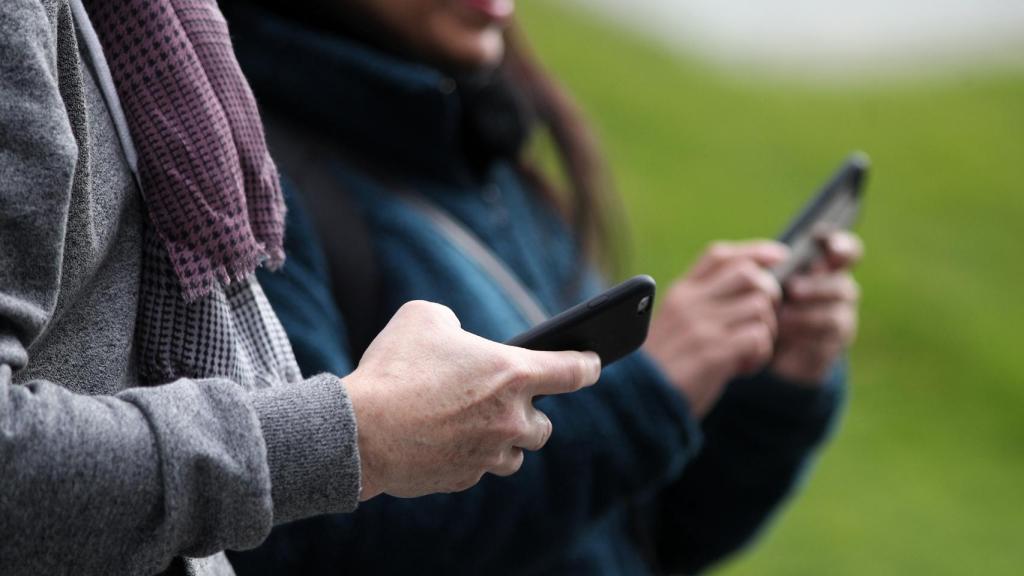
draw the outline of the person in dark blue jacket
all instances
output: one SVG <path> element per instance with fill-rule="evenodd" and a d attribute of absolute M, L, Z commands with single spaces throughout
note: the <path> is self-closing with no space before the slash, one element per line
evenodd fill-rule
<path fill-rule="evenodd" d="M 265 0 L 259 6 L 231 1 L 226 8 L 240 62 L 268 116 L 301 132 L 299 140 L 314 150 L 298 163 L 283 162 L 288 205 L 287 262 L 281 272 L 259 278 L 287 330 L 304 373 L 350 371 L 378 324 L 409 299 L 431 300 L 452 307 L 469 331 L 502 342 L 529 327 L 528 316 L 490 270 L 442 231 L 418 206 L 424 202 L 447 215 L 488 249 L 549 315 L 600 291 L 605 284 L 591 261 L 602 252 L 598 166 L 593 144 L 570 102 L 507 31 L 512 0 L 350 0 L 306 5 Z M 787 299 L 766 269 L 786 256 L 786 249 L 771 242 L 717 243 L 663 293 L 646 348 L 606 368 L 598 385 L 573 395 L 536 399 L 556 430 L 544 451 L 527 454 L 520 473 L 509 478 L 487 477 L 468 492 L 407 500 L 384 495 L 365 501 L 354 514 L 321 517 L 281 527 L 258 549 L 230 556 L 238 574 L 632 574 L 698 572 L 748 543 L 796 487 L 839 415 L 847 376 L 842 356 L 856 328 L 857 290 L 848 270 L 861 254 L 857 238 L 839 232 L 824 239 L 826 261 L 786 285 Z M 350 200 L 372 246 L 374 289 L 363 309 L 339 304 L 339 283 L 371 281 L 363 268 L 346 268 L 348 246 L 326 243 L 335 214 L 323 209 L 325 193 Z M 561 193 L 524 159 L 523 144 L 535 133 L 548 133 L 562 157 L 569 193 Z M 274 155 L 292 153 L 297 139 L 276 137 L 272 128 L 268 134 Z M 353 316 L 373 326 L 346 326 Z"/>

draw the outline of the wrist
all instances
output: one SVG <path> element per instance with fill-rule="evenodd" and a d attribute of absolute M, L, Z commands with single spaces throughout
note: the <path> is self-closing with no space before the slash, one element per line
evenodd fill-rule
<path fill-rule="evenodd" d="M 376 421 L 373 398 L 367 386 L 363 386 L 358 369 L 354 372 L 341 380 L 348 393 L 355 417 L 357 433 L 357 444 L 360 462 L 360 488 L 359 501 L 365 501 L 379 495 L 383 492 L 378 453 L 374 441 L 378 438 L 374 430 Z"/>

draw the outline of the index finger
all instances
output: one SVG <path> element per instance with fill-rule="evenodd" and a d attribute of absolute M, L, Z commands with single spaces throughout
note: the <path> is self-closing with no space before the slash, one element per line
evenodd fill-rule
<path fill-rule="evenodd" d="M 595 352 L 560 351 L 556 352 L 520 349 L 524 355 L 523 360 L 531 369 L 527 380 L 522 389 L 532 396 L 559 394 L 573 392 L 597 382 L 601 371 L 601 360 Z"/>
<path fill-rule="evenodd" d="M 689 276 L 693 278 L 702 278 L 710 275 L 724 266 L 739 260 L 751 260 L 762 267 L 771 267 L 786 259 L 789 253 L 789 248 L 783 244 L 772 240 L 755 240 L 744 242 L 717 242 L 712 244 L 702 255 L 698 261 L 690 270 Z"/>

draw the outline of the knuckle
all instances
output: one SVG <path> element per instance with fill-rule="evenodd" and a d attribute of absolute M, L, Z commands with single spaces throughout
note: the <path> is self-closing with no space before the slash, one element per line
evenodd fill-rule
<path fill-rule="evenodd" d="M 527 435 L 529 431 L 529 427 L 522 410 L 516 409 L 509 406 L 492 420 L 491 425 L 492 440 L 494 446 L 504 446 L 513 443 Z"/>
<path fill-rule="evenodd" d="M 529 437 L 532 431 L 532 427 L 530 422 L 522 410 L 517 410 L 510 418 L 507 431 L 509 439 L 520 439 L 525 437 Z"/>
<path fill-rule="evenodd" d="M 434 325 L 443 325 L 453 320 L 458 324 L 458 319 L 454 312 L 447 306 L 434 302 L 423 300 L 414 300 L 406 303 L 400 308 L 400 312 Z"/>
<path fill-rule="evenodd" d="M 569 392 L 578 390 L 584 386 L 587 370 L 586 360 L 583 355 L 575 352 L 566 352 L 560 357 L 560 361 L 545 366 L 543 370 L 536 368 L 531 371 L 527 383 L 535 383 L 542 380 L 547 384 L 551 384 L 561 391 Z"/>
<path fill-rule="evenodd" d="M 517 391 L 525 387 L 536 378 L 536 369 L 533 364 L 520 357 L 511 357 L 503 360 L 503 370 L 508 388 L 514 391 Z"/>
<path fill-rule="evenodd" d="M 485 468 L 488 470 L 499 470 L 503 468 L 506 463 L 507 458 L 504 452 L 496 451 L 488 457 L 485 463 Z"/>
<path fill-rule="evenodd" d="M 443 314 L 448 314 L 452 313 L 451 309 L 444 305 L 438 303 L 432 302 L 424 302 L 425 310 L 432 314 L 442 315 Z"/>
<path fill-rule="evenodd" d="M 392 321 L 399 321 L 416 315 L 416 307 L 415 300 L 402 304 L 393 316 Z"/>
<path fill-rule="evenodd" d="M 507 353 L 497 354 L 492 357 L 490 367 L 499 375 L 502 382 L 510 381 L 515 379 L 517 375 L 519 360 L 517 355 L 508 349 Z"/>
<path fill-rule="evenodd" d="M 424 312 L 440 320 L 442 319 L 449 320 L 457 318 L 453 310 L 447 306 L 438 303 L 430 302 L 425 302 Z"/>
<path fill-rule="evenodd" d="M 415 300 L 404 303 L 399 310 L 398 314 L 405 318 L 415 322 L 419 322 L 428 325 L 436 323 L 438 318 L 436 310 L 437 304 L 422 300 Z"/>
<path fill-rule="evenodd" d="M 443 316 L 455 324 L 461 326 L 461 322 L 460 322 L 456 313 L 452 309 L 445 305 L 439 304 L 434 304 L 435 309 L 439 315 Z"/>
<path fill-rule="evenodd" d="M 400 310 L 407 313 L 420 314 L 426 313 L 432 305 L 432 303 L 422 300 L 414 300 L 404 303 L 400 309 Z"/>
<path fill-rule="evenodd" d="M 505 454 L 502 458 L 502 462 L 500 466 L 491 470 L 495 474 L 499 476 L 508 476 L 513 474 L 521 468 L 523 461 L 523 451 L 514 448 L 512 451 Z"/>
<path fill-rule="evenodd" d="M 507 461 L 506 468 L 508 474 L 513 474 L 521 468 L 524 461 L 524 453 L 520 450 L 516 450 Z"/>
<path fill-rule="evenodd" d="M 738 269 L 737 273 L 744 288 L 753 289 L 762 288 L 762 270 L 753 263 L 746 260 Z"/>

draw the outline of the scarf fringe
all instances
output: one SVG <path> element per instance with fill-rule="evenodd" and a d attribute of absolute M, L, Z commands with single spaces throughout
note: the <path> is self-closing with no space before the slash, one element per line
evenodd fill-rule
<path fill-rule="evenodd" d="M 270 270 L 277 270 L 283 265 L 285 258 L 284 251 L 280 248 L 268 251 L 261 243 L 249 254 L 222 264 L 214 265 L 207 258 L 205 263 L 210 270 L 206 273 L 193 277 L 187 281 L 178 274 L 177 278 L 186 302 L 193 303 L 207 297 L 216 289 L 229 286 L 234 283 L 247 281 L 259 267 L 265 267 Z"/>

